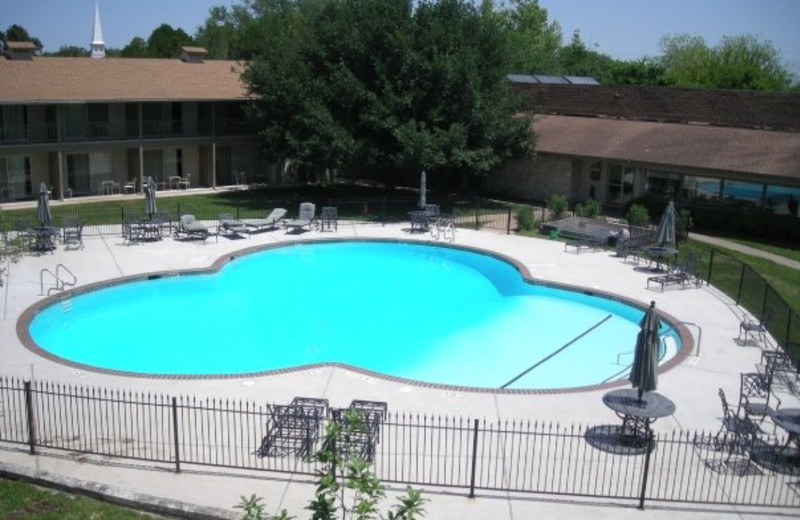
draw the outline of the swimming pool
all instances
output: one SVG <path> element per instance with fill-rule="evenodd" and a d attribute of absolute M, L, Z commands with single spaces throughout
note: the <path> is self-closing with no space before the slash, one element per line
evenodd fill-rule
<path fill-rule="evenodd" d="M 518 269 L 505 259 L 471 250 L 414 243 L 374 241 L 339 241 L 285 245 L 231 259 L 217 272 L 154 276 L 67 295 L 32 313 L 28 329 L 32 342 L 46 353 L 69 362 L 107 370 L 144 374 L 209 376 L 260 373 L 326 363 L 339 363 L 387 376 L 426 383 L 482 388 L 499 388 L 541 360 L 547 360 L 507 387 L 514 389 L 543 389 L 590 386 L 626 377 L 643 309 L 606 297 L 526 281 Z M 677 332 L 665 330 L 666 357 L 678 351 L 680 342 Z"/>

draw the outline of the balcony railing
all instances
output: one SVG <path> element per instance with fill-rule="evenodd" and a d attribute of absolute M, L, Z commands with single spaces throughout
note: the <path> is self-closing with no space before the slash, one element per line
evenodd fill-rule
<path fill-rule="evenodd" d="M 253 135 L 257 132 L 250 129 L 245 121 L 234 119 L 200 120 L 191 123 L 180 119 L 173 120 L 147 120 L 142 122 L 141 127 L 138 121 L 63 123 L 59 134 L 57 124 L 51 123 L 20 125 L 5 125 L 0 128 L 0 145 L 57 143 L 58 142 L 113 141 L 141 139 L 159 139 L 246 135 Z"/>

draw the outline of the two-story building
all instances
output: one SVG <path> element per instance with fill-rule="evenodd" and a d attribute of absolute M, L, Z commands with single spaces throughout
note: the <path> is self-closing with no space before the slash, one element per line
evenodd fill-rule
<path fill-rule="evenodd" d="M 140 191 L 144 177 L 153 176 L 165 189 L 190 186 L 214 187 L 242 182 L 269 181 L 275 170 L 259 158 L 259 143 L 256 131 L 246 125 L 243 110 L 247 94 L 240 78 L 241 64 L 234 61 L 204 60 L 203 48 L 183 47 L 180 59 L 67 58 L 35 56 L 33 44 L 8 42 L 6 57 L 0 59 L 0 202 L 31 199 L 41 182 L 52 188 L 54 197 L 58 198 L 121 192 L 125 188 Z"/>

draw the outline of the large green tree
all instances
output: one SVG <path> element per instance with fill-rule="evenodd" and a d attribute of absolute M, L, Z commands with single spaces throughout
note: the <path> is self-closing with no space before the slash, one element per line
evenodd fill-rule
<path fill-rule="evenodd" d="M 533 140 L 528 119 L 515 117 L 517 105 L 505 79 L 508 69 L 507 37 L 498 21 L 464 0 L 306 0 L 252 0 L 249 5 L 253 19 L 247 26 L 258 29 L 263 36 L 243 76 L 254 98 L 250 114 L 259 123 L 265 150 L 272 158 L 296 158 L 319 167 L 359 172 L 376 172 L 391 185 L 395 173 L 425 170 L 433 176 L 445 174 L 484 175 L 496 170 L 512 157 L 522 156 L 530 150 Z"/>
<path fill-rule="evenodd" d="M 25 28 L 17 24 L 11 24 L 4 32 L 0 30 L 0 51 L 5 51 L 5 42 L 10 41 L 23 42 L 28 41 L 34 44 L 38 52 L 41 52 L 43 48 L 42 42 L 37 38 L 31 36 Z"/>
<path fill-rule="evenodd" d="M 560 68 L 558 55 L 561 48 L 562 34 L 560 25 L 556 22 L 549 22 L 546 8 L 539 7 L 538 0 L 512 0 L 497 12 L 505 26 L 509 40 L 509 72 L 549 74 L 557 73 Z M 487 0 L 485 4 L 491 5 L 491 0 Z"/>
<path fill-rule="evenodd" d="M 761 41 L 751 35 L 725 37 L 717 47 L 709 47 L 702 37 L 683 34 L 663 37 L 660 42 L 662 53 L 660 60 L 664 70 L 664 77 L 668 85 L 684 87 L 760 90 L 786 90 L 790 85 L 793 77 L 782 64 L 779 53 L 770 42 Z"/>
<path fill-rule="evenodd" d="M 147 40 L 140 37 L 134 37 L 129 44 L 124 47 L 120 52 L 121 57 L 136 58 L 173 58 L 177 57 L 181 46 L 188 45 L 194 45 L 194 40 L 182 28 L 174 29 L 168 24 L 162 24 L 151 32 Z"/>
<path fill-rule="evenodd" d="M 197 44 L 206 48 L 209 53 L 208 57 L 214 59 L 250 60 L 255 54 L 256 50 L 260 48 L 263 35 L 261 31 L 260 17 L 257 13 L 261 10 L 257 2 L 247 2 L 243 4 L 235 4 L 229 7 L 221 6 L 212 7 L 204 24 L 198 28 L 195 37 Z"/>

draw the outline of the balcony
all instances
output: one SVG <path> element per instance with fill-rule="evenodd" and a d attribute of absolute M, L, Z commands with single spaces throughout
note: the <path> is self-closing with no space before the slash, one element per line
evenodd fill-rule
<path fill-rule="evenodd" d="M 141 123 L 141 136 L 139 121 L 67 123 L 62 125 L 60 137 L 56 123 L 17 125 L 6 125 L 0 128 L 0 146 L 9 145 L 42 144 L 64 142 L 73 143 L 78 142 L 119 141 L 143 139 L 148 140 L 187 138 L 198 138 L 218 136 L 235 136 L 256 135 L 255 131 L 249 128 L 245 121 L 236 119 L 201 120 L 190 123 L 179 119 L 175 120 L 146 120 Z"/>

